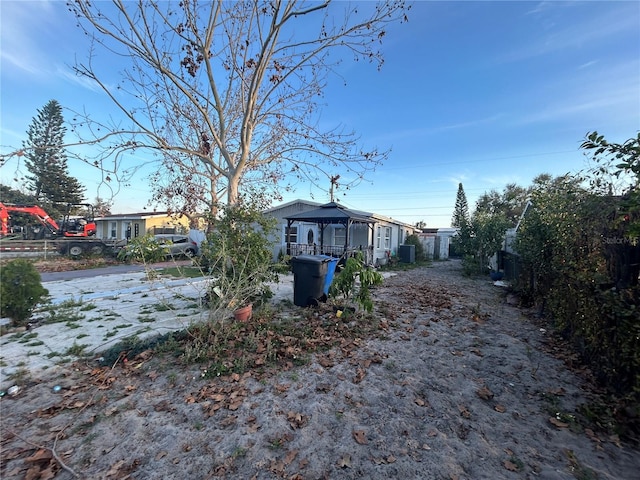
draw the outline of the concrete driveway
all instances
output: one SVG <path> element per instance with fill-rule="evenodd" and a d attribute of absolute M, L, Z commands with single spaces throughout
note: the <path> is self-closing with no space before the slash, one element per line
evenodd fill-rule
<path fill-rule="evenodd" d="M 49 290 L 51 303 L 33 314 L 32 328 L 6 334 L 0 337 L 0 388 L 5 391 L 12 383 L 10 377 L 21 370 L 33 377 L 45 376 L 47 370 L 56 365 L 77 359 L 76 353 L 98 360 L 101 352 L 129 337 L 146 338 L 185 328 L 192 323 L 207 319 L 208 311 L 202 308 L 200 300 L 207 290 L 208 278 L 180 278 L 149 275 L 144 271 L 101 274 L 94 270 L 94 275 L 66 280 L 50 280 L 53 276 L 43 275 L 43 286 Z M 274 293 L 273 303 L 285 299 L 293 300 L 293 275 L 280 275 L 280 283 L 269 285 Z"/>

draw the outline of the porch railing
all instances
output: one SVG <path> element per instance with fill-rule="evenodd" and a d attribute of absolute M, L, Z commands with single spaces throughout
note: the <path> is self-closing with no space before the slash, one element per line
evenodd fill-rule
<path fill-rule="evenodd" d="M 373 264 L 373 256 L 372 247 L 351 247 L 337 246 L 300 244 L 290 244 L 288 249 L 285 243 L 283 251 L 288 251 L 288 255 L 295 256 L 308 254 L 309 255 L 326 255 L 338 258 L 342 257 L 346 258 L 354 255 L 359 251 L 363 252 L 365 264 L 369 265 Z"/>

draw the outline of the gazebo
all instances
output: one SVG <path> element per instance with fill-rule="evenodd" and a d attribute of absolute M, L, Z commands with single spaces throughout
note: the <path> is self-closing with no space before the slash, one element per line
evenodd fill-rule
<path fill-rule="evenodd" d="M 369 262 L 369 255 L 373 249 L 374 227 L 375 221 L 370 213 L 362 212 L 348 209 L 334 202 L 330 202 L 316 209 L 284 217 L 287 222 L 287 229 L 286 242 L 288 255 L 311 254 L 323 254 L 338 257 L 360 250 L 365 254 L 365 261 Z M 320 235 L 320 245 L 291 245 L 289 232 L 294 222 L 305 222 L 316 223 L 319 227 Z M 324 245 L 324 229 L 330 225 L 340 225 L 345 227 L 345 245 Z M 352 237 L 351 227 L 355 225 L 366 225 L 368 229 L 366 241 L 366 246 L 360 245 L 356 246 L 351 245 Z"/>

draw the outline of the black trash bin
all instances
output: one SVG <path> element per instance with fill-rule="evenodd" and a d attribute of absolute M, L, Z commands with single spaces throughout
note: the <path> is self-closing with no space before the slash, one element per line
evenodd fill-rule
<path fill-rule="evenodd" d="M 299 255 L 291 259 L 292 270 L 294 275 L 294 305 L 305 307 L 312 305 L 317 305 L 319 301 L 324 299 L 324 286 L 328 268 L 329 261 L 328 257 L 309 255 Z"/>

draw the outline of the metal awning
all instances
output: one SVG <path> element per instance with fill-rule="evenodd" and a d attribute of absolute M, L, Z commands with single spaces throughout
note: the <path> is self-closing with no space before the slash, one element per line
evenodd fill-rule
<path fill-rule="evenodd" d="M 368 225 L 371 235 L 368 244 L 373 245 L 373 225 L 377 222 L 372 219 L 372 214 L 364 212 L 349 209 L 334 202 L 330 202 L 316 209 L 305 212 L 298 213 L 285 218 L 287 221 L 287 250 L 289 251 L 290 241 L 289 234 L 291 225 L 296 222 L 305 222 L 316 223 L 320 229 L 320 245 L 322 251 L 324 237 L 323 233 L 326 226 L 336 224 L 345 226 L 346 230 L 345 241 L 345 251 L 349 245 L 349 232 L 351 225 L 358 224 L 363 224 Z"/>

